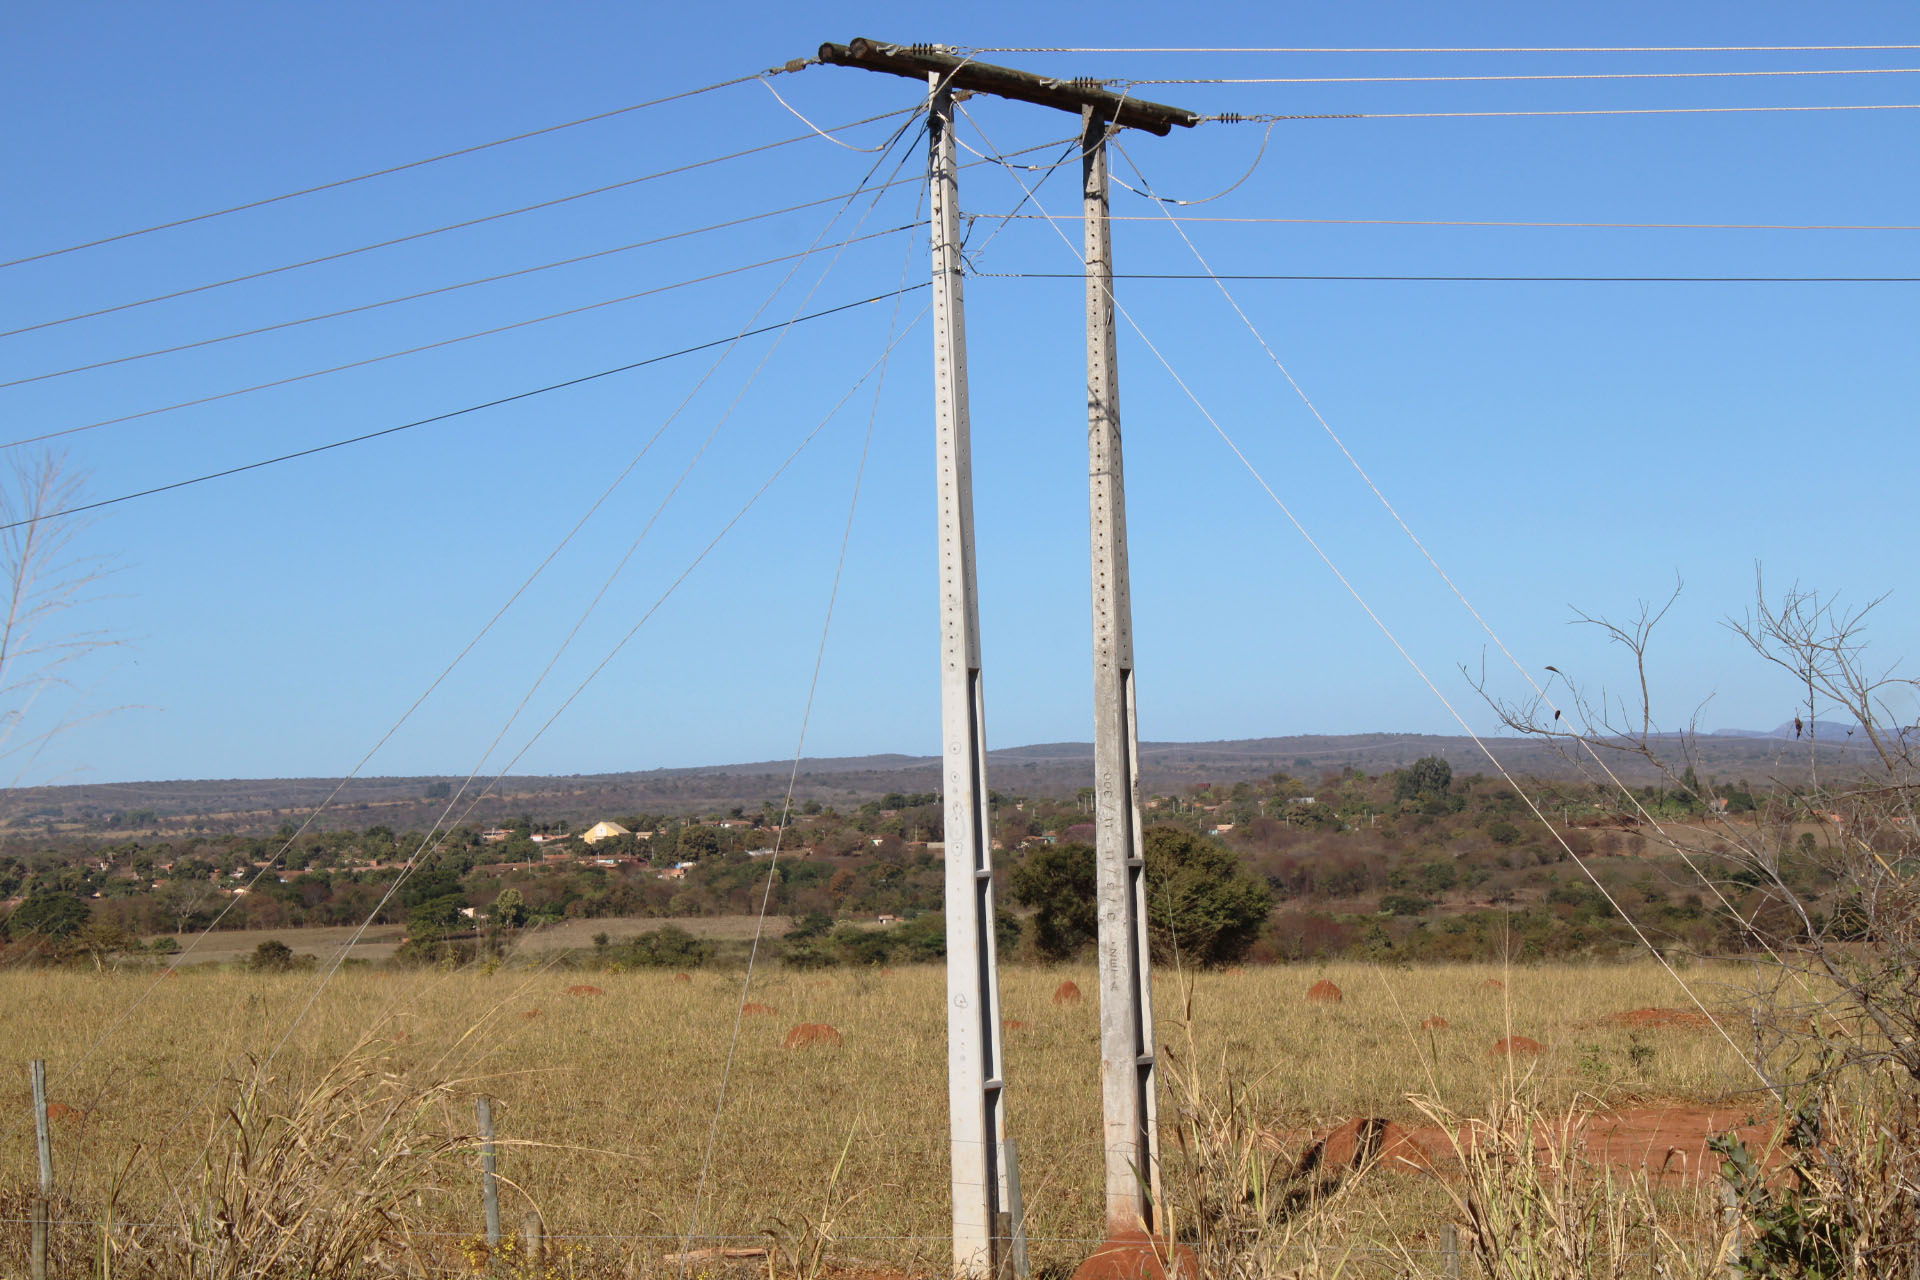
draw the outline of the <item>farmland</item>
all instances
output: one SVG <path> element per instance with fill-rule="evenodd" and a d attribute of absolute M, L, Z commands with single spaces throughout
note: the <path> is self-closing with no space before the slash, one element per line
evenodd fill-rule
<path fill-rule="evenodd" d="M 62 1247 L 98 1256 L 108 1206 L 120 1239 L 135 1241 L 139 1223 L 183 1224 L 205 1205 L 210 1151 L 232 1166 L 231 1080 L 262 1072 L 261 1103 L 283 1110 L 316 1089 L 363 1148 L 400 1129 L 418 1168 L 392 1207 L 413 1257 L 391 1259 L 395 1275 L 468 1266 L 480 1222 L 477 1162 L 471 1144 L 474 1096 L 495 1097 L 508 1228 L 532 1208 L 577 1275 L 628 1274 L 680 1249 L 684 1232 L 772 1248 L 779 1270 L 839 1264 L 940 1272 L 947 1253 L 943 976 L 938 966 L 818 972 L 764 968 L 745 990 L 741 971 L 579 973 L 519 961 L 490 970 L 344 969 L 311 1006 L 318 977 L 203 966 L 168 977 L 58 970 L 0 976 L 0 1011 L 16 1060 L 47 1059 L 53 1099 L 70 1110 L 54 1128 Z M 1611 965 L 1377 967 L 1350 963 L 1159 976 L 1156 990 L 1168 1191 L 1176 1223 L 1189 1212 L 1193 1152 L 1174 1130 L 1214 1108 L 1231 1082 L 1269 1160 L 1299 1147 L 1301 1136 L 1361 1115 L 1419 1124 L 1418 1094 L 1461 1115 L 1490 1115 L 1516 1095 L 1546 1112 L 1669 1102 L 1709 1103 L 1732 1125 L 1765 1116 L 1734 1048 L 1710 1031 L 1684 1027 L 1624 1028 L 1602 1020 L 1623 1010 L 1688 1005 L 1680 983 L 1650 962 Z M 1011 1108 L 1036 1267 L 1051 1274 L 1083 1257 L 1100 1226 L 1096 1014 L 1091 970 L 1018 965 L 1002 975 Z M 1385 1173 L 1368 1177 L 1299 1224 L 1302 1258 L 1349 1257 L 1349 1274 L 1397 1274 L 1394 1249 L 1440 1272 L 1434 1244 L 1451 1208 L 1433 1180 Z M 13 1197 L 30 1185 L 34 1160 L 23 1071 L 1 1093 L 0 1190 Z M 1738 969 L 1692 966 L 1683 977 L 1710 1006 L 1734 1000 Z M 786 1031 L 803 1022 L 837 1027 L 843 1043 L 784 1050 Z M 26 1228 L 0 1225 L 0 1271 L 19 1271 Z M 1490 1056 L 1494 1042 L 1519 1033 L 1545 1046 L 1537 1059 Z M 1308 1004 L 1307 987 L 1323 978 L 1343 989 L 1340 1003 Z M 1087 991 L 1082 1004 L 1053 1002 L 1063 979 Z M 743 996 L 775 1011 L 736 1019 Z M 114 1273 L 135 1275 L 132 1246 Z"/>

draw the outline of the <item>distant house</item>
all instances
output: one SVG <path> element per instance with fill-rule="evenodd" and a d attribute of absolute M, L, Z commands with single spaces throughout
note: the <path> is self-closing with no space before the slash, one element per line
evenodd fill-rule
<path fill-rule="evenodd" d="M 617 823 L 609 821 L 600 821 L 582 834 L 581 838 L 585 843 L 592 845 L 604 840 L 620 836 L 631 835 L 631 831 Z"/>
<path fill-rule="evenodd" d="M 1233 830 L 1235 824 L 1231 823 L 1220 823 L 1210 828 L 1209 835 L 1218 836 L 1226 834 Z"/>
<path fill-rule="evenodd" d="M 480 837 L 482 842 L 486 844 L 502 843 L 510 838 L 511 832 L 505 829 L 496 828 L 483 831 Z"/>
<path fill-rule="evenodd" d="M 534 834 L 530 836 L 531 842 L 537 845 L 542 844 L 562 842 L 571 838 L 568 834 L 550 833 L 548 834 Z"/>

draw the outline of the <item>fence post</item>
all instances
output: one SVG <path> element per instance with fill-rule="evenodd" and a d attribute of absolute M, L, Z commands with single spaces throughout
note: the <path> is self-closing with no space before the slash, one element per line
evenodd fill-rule
<path fill-rule="evenodd" d="M 51 1145 L 47 1108 L 44 1060 L 35 1059 L 30 1063 L 30 1074 L 39 1171 L 39 1192 L 32 1207 L 30 1261 L 32 1280 L 46 1280 L 48 1272 L 49 1207 L 53 1184 Z"/>
<path fill-rule="evenodd" d="M 478 1126 L 481 1139 L 482 1181 L 486 1239 L 489 1249 L 495 1249 L 499 1246 L 501 1235 L 496 1169 L 495 1129 L 490 1097 L 483 1095 L 476 1100 Z"/>
<path fill-rule="evenodd" d="M 1726 1240 L 1726 1252 L 1723 1262 L 1723 1274 L 1730 1280 L 1738 1280 L 1746 1273 L 1742 1264 L 1743 1242 L 1743 1222 L 1738 1195 L 1732 1183 L 1723 1179 L 1720 1186 L 1721 1214 Z"/>
<path fill-rule="evenodd" d="M 996 1223 L 996 1233 L 1002 1237 L 996 1244 L 996 1257 L 1001 1259 L 1003 1275 L 1009 1272 L 1017 1280 L 1029 1280 L 1031 1268 L 1018 1162 L 1018 1153 L 1016 1141 L 1009 1138 L 1000 1142 L 999 1167 L 1001 1181 L 1000 1201 L 1004 1211 L 995 1217 L 1004 1219 L 1005 1228 L 1002 1233 Z"/>
<path fill-rule="evenodd" d="M 522 1218 L 521 1230 L 525 1262 L 529 1274 L 535 1274 L 544 1262 L 545 1241 L 543 1223 L 537 1210 L 529 1209 Z"/>
<path fill-rule="evenodd" d="M 1441 1237 L 1443 1273 L 1450 1280 L 1458 1280 L 1461 1274 L 1460 1243 L 1460 1232 L 1458 1226 L 1450 1221 L 1445 1226 Z"/>

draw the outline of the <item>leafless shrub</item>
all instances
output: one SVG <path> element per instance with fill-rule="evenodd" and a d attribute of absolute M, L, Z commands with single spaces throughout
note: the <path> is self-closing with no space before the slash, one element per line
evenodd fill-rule
<path fill-rule="evenodd" d="M 1920 1017 L 1920 757 L 1920 726 L 1912 723 L 1920 683 L 1870 655 L 1867 631 L 1877 600 L 1858 606 L 1796 586 L 1772 597 L 1757 578 L 1755 605 L 1726 625 L 1746 652 L 1791 676 L 1800 693 L 1786 763 L 1741 813 L 1728 804 L 1731 788 L 1700 778 L 1696 725 L 1662 732 L 1648 689 L 1656 628 L 1672 604 L 1646 606 L 1625 624 L 1579 615 L 1630 654 L 1633 672 L 1626 695 L 1594 693 L 1556 669 L 1553 684 L 1516 703 L 1482 691 L 1509 728 L 1553 742 L 1587 769 L 1599 795 L 1638 825 L 1646 842 L 1682 861 L 1718 916 L 1717 949 L 1754 958 L 1751 983 L 1730 1022 L 1782 1114 L 1801 1117 L 1789 1166 L 1796 1185 L 1783 1200 L 1757 1182 L 1741 1203 L 1761 1240 L 1784 1219 L 1825 1234 L 1822 1258 L 1920 1257 L 1920 1215 L 1914 1189 L 1920 1161 Z M 1655 775 L 1687 812 L 1663 812 L 1618 781 L 1628 770 Z M 1760 1251 L 1751 1274 L 1826 1275 L 1820 1269 L 1772 1270 Z M 1738 1155 L 1730 1153 L 1728 1177 L 1740 1184 Z"/>
<path fill-rule="evenodd" d="M 0 616 L 0 755 L 16 777 L 33 766 L 51 742 L 77 721 L 72 708 L 46 708 L 43 704 L 63 690 L 72 690 L 73 669 L 82 659 L 119 642 L 105 630 L 73 627 L 74 614 L 100 598 L 100 589 L 113 570 L 105 560 L 82 553 L 78 546 L 86 520 L 61 514 L 82 504 L 86 475 L 72 468 L 62 454 L 49 451 L 19 456 L 0 485 L 0 590 L 7 594 Z"/>

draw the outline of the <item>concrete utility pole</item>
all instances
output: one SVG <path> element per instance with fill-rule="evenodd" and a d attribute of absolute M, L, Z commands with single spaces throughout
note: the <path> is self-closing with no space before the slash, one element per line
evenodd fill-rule
<path fill-rule="evenodd" d="M 984 704 L 975 571 L 969 411 L 952 92 L 938 73 L 929 74 L 930 187 L 939 550 L 950 1123 L 955 1273 L 978 1280 L 997 1273 L 1001 1215 L 1008 1212 L 1001 1156 L 1007 1136 L 985 768 Z"/>
<path fill-rule="evenodd" d="M 1128 1234 L 1155 1227 L 1159 1180 L 1151 1013 L 1136 776 L 1131 641 L 1107 213 L 1105 138 L 1113 128 L 1134 127 L 1160 135 L 1199 122 L 1192 112 L 1114 94 L 1091 81 L 1062 81 L 974 61 L 937 46 L 856 41 L 820 46 L 819 61 L 923 79 L 929 86 L 930 177 L 940 562 L 950 1110 L 955 1274 L 981 1280 L 1024 1262 L 1018 1174 L 1007 1133 L 996 958 L 970 473 L 970 449 L 952 95 L 957 89 L 1015 99 L 1082 114 L 1086 151 L 1090 470 L 1093 532 L 1094 640 L 1102 1046 L 1109 1230 Z"/>
<path fill-rule="evenodd" d="M 1088 418 L 1095 744 L 1096 872 L 1106 1210 L 1109 1233 L 1155 1229 L 1160 1187 L 1156 1075 L 1146 917 L 1143 826 L 1139 806 L 1133 652 L 1109 216 L 1107 138 L 1114 125 L 1091 105 L 1083 110 L 1083 171 L 1087 333 Z"/>

